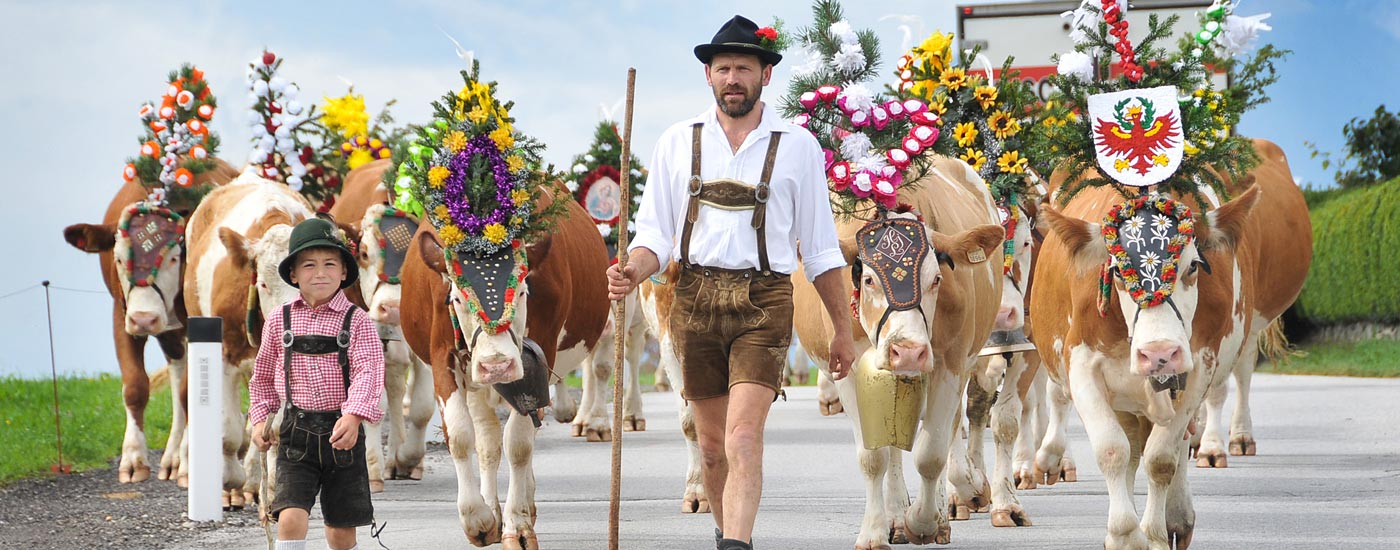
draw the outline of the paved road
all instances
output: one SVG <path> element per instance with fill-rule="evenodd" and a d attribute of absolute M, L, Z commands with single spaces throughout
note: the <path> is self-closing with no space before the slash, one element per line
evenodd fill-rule
<path fill-rule="evenodd" d="M 1259 456 L 1231 458 L 1229 469 L 1190 471 L 1198 521 L 1193 547 L 1205 549 L 1321 549 L 1334 550 L 1400 548 L 1400 380 L 1384 380 L 1260 375 L 1255 378 L 1253 401 Z M 819 417 L 813 388 L 796 388 L 773 408 L 767 440 L 766 487 L 755 535 L 758 549 L 850 549 L 857 532 L 864 500 L 847 417 Z M 711 516 L 679 514 L 685 455 L 672 395 L 651 393 L 645 397 L 649 431 L 626 435 L 621 536 L 623 549 L 712 549 Z M 610 446 L 570 438 L 566 427 L 548 423 L 538 435 L 536 461 L 540 543 L 546 549 L 605 549 Z M 1081 481 L 1022 493 L 1021 499 L 1035 527 L 1014 529 L 993 529 L 985 513 L 953 525 L 953 549 L 1101 548 L 1107 508 L 1105 487 L 1077 418 L 1070 434 Z M 429 457 L 426 479 L 420 482 L 393 482 L 375 502 L 378 517 L 388 524 L 382 536 L 391 550 L 468 547 L 455 515 L 455 480 L 449 457 L 439 446 Z M 262 529 L 224 528 L 199 541 L 178 548 L 264 548 Z M 1146 500 L 1142 475 L 1137 484 L 1139 506 Z M 313 528 L 311 549 L 326 548 Z M 378 547 L 361 532 L 361 549 Z"/>

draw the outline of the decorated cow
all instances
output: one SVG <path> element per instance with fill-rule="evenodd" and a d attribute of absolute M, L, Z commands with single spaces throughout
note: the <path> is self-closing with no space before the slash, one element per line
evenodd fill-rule
<path fill-rule="evenodd" d="M 156 337 L 169 365 L 173 405 L 171 427 L 157 475 L 159 480 L 175 479 L 181 464 L 179 451 L 184 436 L 185 408 L 178 389 L 183 385 L 186 363 L 184 282 L 187 245 L 185 221 L 206 192 L 233 179 L 238 173 L 213 155 L 218 138 L 206 126 L 215 112 L 214 101 L 202 72 L 188 64 L 170 75 L 167 91 L 159 106 L 149 103 L 142 106 L 139 113 L 145 130 L 140 154 L 123 168 L 125 182 L 109 205 L 101 224 L 74 224 L 64 229 L 65 240 L 79 250 L 98 254 L 103 280 L 113 298 L 113 333 L 122 380 L 123 398 L 127 413 L 125 434 L 118 466 L 119 482 L 142 482 L 150 477 L 145 432 L 145 412 L 150 390 L 144 363 L 146 338 Z"/>
<path fill-rule="evenodd" d="M 495 99 L 495 84 L 480 81 L 475 63 L 462 89 L 435 103 L 435 121 L 422 129 L 402 156 L 399 169 L 411 192 L 404 200 L 406 209 L 424 211 L 424 220 L 411 244 L 402 274 L 401 320 L 405 339 L 412 351 L 430 363 L 447 443 L 456 469 L 458 515 L 466 538 L 478 547 L 502 541 L 504 548 L 538 548 L 533 465 L 534 435 L 549 398 L 549 377 L 563 374 L 560 365 L 575 365 L 592 356 L 610 309 L 603 289 L 607 261 L 602 239 L 584 210 L 548 174 L 540 173 L 539 143 L 513 130 L 510 106 Z M 509 487 L 504 509 L 500 503 L 496 478 L 503 456 L 510 462 Z M 493 407 L 494 393 L 512 409 L 503 430 Z"/>

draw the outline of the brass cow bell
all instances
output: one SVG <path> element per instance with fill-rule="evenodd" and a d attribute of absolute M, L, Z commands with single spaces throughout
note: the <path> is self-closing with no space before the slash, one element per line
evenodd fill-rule
<path fill-rule="evenodd" d="M 895 446 L 905 451 L 912 449 L 925 398 L 926 374 L 914 377 L 908 376 L 899 376 L 888 370 L 880 368 L 881 357 L 876 348 L 870 348 L 859 358 L 852 373 L 856 393 L 863 444 L 867 450 L 875 450 L 889 446 Z"/>
<path fill-rule="evenodd" d="M 1035 346 L 1026 338 L 1022 328 L 1006 331 L 995 331 L 990 334 L 983 348 L 979 353 L 979 357 L 983 357 L 1031 351 L 1035 351 Z"/>

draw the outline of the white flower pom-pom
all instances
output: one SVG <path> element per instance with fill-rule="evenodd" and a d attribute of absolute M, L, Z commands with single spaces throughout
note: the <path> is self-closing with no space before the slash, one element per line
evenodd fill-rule
<path fill-rule="evenodd" d="M 842 20 L 834 23 L 830 26 L 830 30 L 831 34 L 845 44 L 856 44 L 860 41 L 858 35 L 847 21 Z"/>
<path fill-rule="evenodd" d="M 613 147 L 610 143 L 603 143 L 599 145 L 599 148 L 604 151 L 610 151 L 614 148 Z"/>
<path fill-rule="evenodd" d="M 574 173 L 580 173 L 578 174 L 586 173 L 588 170 L 586 165 L 580 163 L 575 165 L 574 165 L 572 169 Z"/>
<path fill-rule="evenodd" d="M 273 76 L 268 82 L 269 89 L 276 93 L 282 93 L 287 85 L 287 81 L 279 76 Z"/>
<path fill-rule="evenodd" d="M 263 80 L 258 80 L 253 83 L 252 88 L 252 92 L 258 96 L 263 96 L 267 95 L 268 89 L 268 83 Z"/>
<path fill-rule="evenodd" d="M 1092 81 L 1094 74 L 1094 70 L 1093 59 L 1088 55 L 1077 51 L 1075 52 L 1068 52 L 1061 55 L 1058 63 L 1057 72 L 1062 75 L 1073 78 L 1082 82 L 1088 82 Z"/>
<path fill-rule="evenodd" d="M 857 43 L 842 44 L 840 51 L 835 54 L 831 62 L 832 66 L 838 70 L 846 74 L 855 74 L 862 70 L 866 67 L 866 59 L 862 47 Z"/>
<path fill-rule="evenodd" d="M 262 126 L 263 120 L 263 115 L 255 111 L 248 111 L 247 116 L 247 121 L 250 126 Z"/>
<path fill-rule="evenodd" d="M 1232 15 L 1228 16 L 1225 23 L 1225 28 L 1217 42 L 1224 56 L 1229 57 L 1235 57 L 1245 52 L 1258 37 L 1260 33 L 1273 30 L 1271 26 L 1262 21 L 1270 17 L 1271 12 L 1257 15 L 1243 17 Z"/>
<path fill-rule="evenodd" d="M 287 178 L 287 183 L 290 189 L 294 191 L 300 191 L 303 187 L 303 182 L 301 177 L 294 175 Z"/>
<path fill-rule="evenodd" d="M 288 114 L 293 115 L 299 115 L 302 111 L 302 105 L 297 101 L 293 100 L 287 102 L 285 109 Z"/>
<path fill-rule="evenodd" d="M 566 188 L 572 193 L 576 193 L 578 190 L 578 183 L 573 180 L 569 180 L 565 182 Z"/>
<path fill-rule="evenodd" d="M 888 164 L 884 156 L 876 154 L 868 154 L 856 161 L 852 167 L 853 171 L 868 171 L 874 173 L 880 173 Z"/>
<path fill-rule="evenodd" d="M 285 87 L 282 92 L 285 99 L 290 100 L 295 99 L 298 95 L 299 91 L 299 87 L 294 83 L 288 83 Z"/>
<path fill-rule="evenodd" d="M 820 53 L 815 46 L 809 46 L 803 49 L 806 56 L 806 61 L 799 65 L 794 65 L 792 71 L 793 75 L 800 77 L 804 77 L 812 74 L 816 72 L 824 65 L 825 61 Z"/>
<path fill-rule="evenodd" d="M 853 84 L 842 89 L 838 96 L 838 101 L 844 100 L 846 107 L 853 111 L 858 111 L 869 112 L 874 105 L 873 98 L 873 94 L 865 86 L 858 84 Z"/>
<path fill-rule="evenodd" d="M 295 157 L 289 157 L 288 159 L 293 176 L 298 177 L 302 177 L 306 175 L 307 171 L 305 165 L 300 163 L 299 159 Z"/>
<path fill-rule="evenodd" d="M 283 124 L 277 128 L 275 132 L 275 135 L 278 140 L 289 140 L 291 136 L 291 126 L 287 124 Z"/>
<path fill-rule="evenodd" d="M 631 176 L 636 177 L 641 177 L 642 175 L 641 171 L 639 169 L 633 168 L 630 171 Z"/>
<path fill-rule="evenodd" d="M 841 146 L 841 152 L 843 157 L 849 159 L 862 159 L 869 155 L 869 151 L 871 147 L 871 142 L 868 136 L 860 132 L 854 132 L 845 137 L 842 141 Z"/>
<path fill-rule="evenodd" d="M 276 145 L 276 139 L 272 136 L 268 135 L 261 138 L 258 143 L 258 148 L 264 152 L 270 154 L 274 149 Z"/>
<path fill-rule="evenodd" d="M 602 223 L 597 224 L 597 228 L 602 236 L 605 237 L 609 235 L 612 231 L 612 226 Z"/>
<path fill-rule="evenodd" d="M 583 157 L 585 161 L 586 162 L 590 163 L 595 162 L 595 158 L 592 154 L 587 154 Z"/>
<path fill-rule="evenodd" d="M 267 153 L 259 149 L 254 149 L 249 156 L 249 164 L 261 164 L 267 161 Z"/>

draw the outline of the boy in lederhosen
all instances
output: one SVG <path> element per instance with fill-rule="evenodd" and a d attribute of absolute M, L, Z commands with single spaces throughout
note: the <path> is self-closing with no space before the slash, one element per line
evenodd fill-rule
<path fill-rule="evenodd" d="M 843 275 L 846 263 L 837 240 L 820 146 L 808 130 L 788 122 L 758 99 L 781 56 L 770 48 L 778 33 L 736 15 L 707 43 L 694 48 L 717 102 L 698 116 L 670 127 L 658 141 L 638 214 L 636 236 L 629 248 L 631 261 L 624 270 L 615 265 L 608 271 L 610 299 L 619 300 L 673 259 L 682 266 L 669 315 L 670 330 L 681 365 L 684 397 L 692 405 L 702 458 L 702 472 L 716 527 L 716 546 L 721 550 L 748 550 L 761 493 L 763 433 L 768 411 L 781 386 L 781 375 L 792 334 L 792 274 L 800 261 L 821 297 L 835 328 L 830 346 L 830 373 L 842 379 L 855 359 Z"/>
<path fill-rule="evenodd" d="M 377 422 L 384 413 L 379 407 L 384 375 L 383 352 L 374 323 L 345 297 L 342 289 L 354 283 L 358 275 L 354 255 L 342 241 L 335 226 L 322 219 L 308 219 L 292 230 L 288 255 L 278 267 L 282 279 L 300 290 L 300 295 L 268 316 L 249 389 L 254 442 L 261 451 L 271 446 L 264 433 L 266 419 L 282 407 L 273 501 L 269 512 L 278 523 L 277 550 L 304 550 L 309 513 L 319 492 L 327 542 L 331 550 L 356 550 L 356 527 L 370 525 L 373 519 L 362 422 Z"/>

